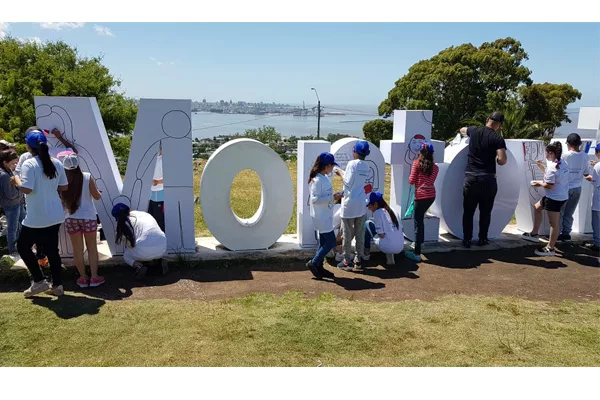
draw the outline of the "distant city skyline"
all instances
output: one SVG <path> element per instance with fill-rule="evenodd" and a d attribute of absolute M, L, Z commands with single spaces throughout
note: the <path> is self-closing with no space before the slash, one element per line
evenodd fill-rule
<path fill-rule="evenodd" d="M 582 92 L 583 98 L 569 107 L 600 106 L 600 24 L 596 23 L 86 23 L 0 23 L 0 37 L 8 34 L 25 40 L 40 41 L 61 39 L 78 48 L 81 55 L 88 57 L 103 55 L 103 62 L 117 78 L 122 80 L 122 88 L 128 96 L 139 98 L 189 98 L 199 102 L 204 98 L 211 101 L 226 100 L 300 105 L 304 100 L 308 106 L 316 104 L 315 94 L 310 88 L 317 88 L 322 104 L 377 107 L 400 77 L 407 73 L 410 66 L 423 59 L 428 59 L 447 47 L 468 43 L 478 46 L 483 42 L 511 36 L 521 41 L 530 58 L 524 65 L 531 69 L 534 82 L 568 83 Z"/>

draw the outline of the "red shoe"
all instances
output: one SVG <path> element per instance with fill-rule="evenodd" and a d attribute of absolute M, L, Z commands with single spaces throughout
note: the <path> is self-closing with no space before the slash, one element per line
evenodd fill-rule
<path fill-rule="evenodd" d="M 89 286 L 92 287 L 97 287 L 105 283 L 105 281 L 104 277 L 100 276 L 99 276 L 95 278 L 91 278 L 90 281 Z"/>
<path fill-rule="evenodd" d="M 77 280 L 77 285 L 81 288 L 87 288 L 89 285 L 90 287 L 90 280 L 86 277 L 82 277 Z"/>

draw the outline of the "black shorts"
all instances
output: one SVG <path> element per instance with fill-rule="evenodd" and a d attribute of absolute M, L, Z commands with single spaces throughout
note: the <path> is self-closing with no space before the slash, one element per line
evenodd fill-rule
<path fill-rule="evenodd" d="M 563 201 L 559 201 L 548 198 L 544 196 L 541 200 L 541 204 L 543 209 L 550 212 L 560 212 L 563 204 L 567 201 L 565 200 Z"/>

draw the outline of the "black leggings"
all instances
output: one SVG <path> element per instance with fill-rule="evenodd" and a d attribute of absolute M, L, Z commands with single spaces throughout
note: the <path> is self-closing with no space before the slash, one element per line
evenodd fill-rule
<path fill-rule="evenodd" d="M 55 287 L 62 284 L 61 272 L 61 259 L 59 253 L 59 230 L 61 224 L 51 226 L 42 228 L 31 228 L 23 225 L 17 244 L 17 249 L 33 278 L 34 282 L 38 282 L 43 281 L 44 277 L 36 258 L 32 250 L 34 243 L 37 246 L 41 245 L 49 261 L 52 278 L 52 283 Z"/>
<path fill-rule="evenodd" d="M 421 252 L 421 246 L 424 241 L 424 217 L 427 211 L 433 203 L 435 201 L 435 197 L 432 198 L 422 199 L 414 201 L 414 219 L 415 235 L 416 237 L 414 253 L 420 256 Z"/>

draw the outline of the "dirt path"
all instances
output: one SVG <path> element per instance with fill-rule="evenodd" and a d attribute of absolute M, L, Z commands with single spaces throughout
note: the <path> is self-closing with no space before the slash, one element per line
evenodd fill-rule
<path fill-rule="evenodd" d="M 541 258 L 533 256 L 533 248 L 524 248 L 490 252 L 456 252 L 431 254 L 426 262 L 421 263 L 418 275 L 407 272 L 407 268 L 416 265 L 405 259 L 398 260 L 398 266 L 388 269 L 381 267 L 383 260 L 380 255 L 375 255 L 363 273 L 345 272 L 329 267 L 336 275 L 335 281 L 315 281 L 301 262 L 282 261 L 278 264 L 263 265 L 256 263 L 249 265 L 224 267 L 214 263 L 191 269 L 174 267 L 166 277 L 148 277 L 140 282 L 133 281 L 131 272 L 126 267 L 101 270 L 108 282 L 101 288 L 84 290 L 92 296 L 109 300 L 133 299 L 198 299 L 205 300 L 224 299 L 262 292 L 280 294 L 293 290 L 303 291 L 308 296 L 316 296 L 325 292 L 330 292 L 343 298 L 383 301 L 414 299 L 428 300 L 449 294 L 515 296 L 533 300 L 558 301 L 568 299 L 577 301 L 600 300 L 600 269 L 593 254 L 575 246 L 565 246 L 563 258 Z M 23 290 L 27 285 L 26 280 L 0 283 L 0 292 Z M 65 290 L 76 290 L 73 275 L 65 278 Z"/>

